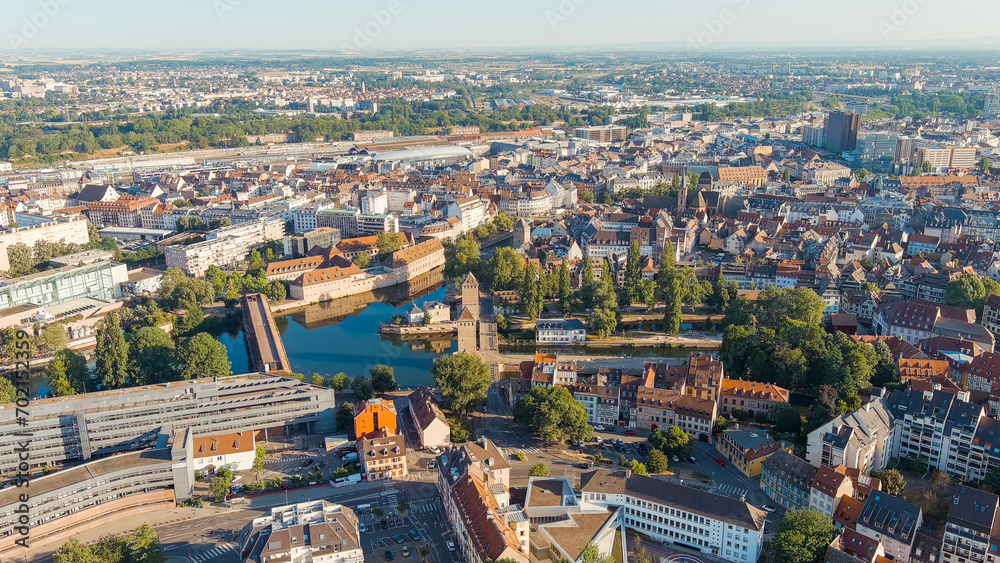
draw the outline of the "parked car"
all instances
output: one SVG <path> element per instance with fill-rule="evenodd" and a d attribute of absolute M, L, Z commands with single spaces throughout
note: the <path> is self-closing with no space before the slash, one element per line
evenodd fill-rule
<path fill-rule="evenodd" d="M 420 533 L 418 531 L 414 530 L 410 530 L 407 534 L 413 541 L 420 541 L 422 537 Z"/>
<path fill-rule="evenodd" d="M 774 507 L 770 505 L 763 505 L 761 508 L 767 512 L 773 512 L 776 510 L 775 507 Z"/>
<path fill-rule="evenodd" d="M 696 463 L 696 458 L 693 456 L 692 456 L 687 459 L 692 463 Z"/>
<path fill-rule="evenodd" d="M 386 521 L 381 521 L 380 524 L 381 529 L 386 530 L 384 529 L 388 529 L 388 525 Z"/>
<path fill-rule="evenodd" d="M 680 461 L 678 457 L 679 456 L 673 455 L 671 458 L 673 462 L 678 462 Z"/>
<path fill-rule="evenodd" d="M 724 467 L 726 466 L 726 462 L 722 459 L 716 459 L 716 463 L 721 466 Z"/>
<path fill-rule="evenodd" d="M 434 446 L 431 446 L 428 448 L 431 453 L 435 454 L 439 454 L 441 451 L 438 447 Z"/>
<path fill-rule="evenodd" d="M 394 558 L 393 554 L 391 550 L 387 550 L 385 553 L 385 557 L 386 561 L 392 561 Z"/>
<path fill-rule="evenodd" d="M 624 433 L 625 435 L 634 436 L 636 435 L 636 431 L 632 429 L 626 429 Z"/>
<path fill-rule="evenodd" d="M 363 522 L 359 524 L 359 532 L 361 533 L 365 533 L 366 531 L 366 526 Z"/>
<path fill-rule="evenodd" d="M 595 431 L 605 431 L 605 427 L 601 425 L 596 425 L 598 426 L 594 426 L 593 429 Z"/>
<path fill-rule="evenodd" d="M 584 462 L 578 464 L 578 467 L 582 469 L 589 469 L 593 466 L 592 465 L 591 463 Z"/>
<path fill-rule="evenodd" d="M 404 557 L 409 557 L 410 555 L 410 551 L 408 546 L 405 546 L 402 551 L 403 558 Z"/>
<path fill-rule="evenodd" d="M 397 544 L 401 544 L 405 543 L 405 541 L 402 536 L 401 536 L 397 534 L 392 536 L 392 540 Z"/>
<path fill-rule="evenodd" d="M 454 552 L 456 550 L 455 545 L 453 541 L 448 541 L 447 544 L 448 549 L 450 552 Z"/>

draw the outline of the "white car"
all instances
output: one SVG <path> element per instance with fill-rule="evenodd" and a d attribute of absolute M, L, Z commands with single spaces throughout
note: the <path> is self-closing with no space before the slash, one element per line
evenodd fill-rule
<path fill-rule="evenodd" d="M 605 431 L 605 427 L 600 425 L 596 426 L 594 426 L 593 429 L 595 431 Z"/>
<path fill-rule="evenodd" d="M 431 446 L 428 448 L 430 452 L 435 454 L 439 454 L 441 451 L 438 447 L 434 446 Z"/>
<path fill-rule="evenodd" d="M 359 525 L 359 529 L 360 533 L 365 533 L 366 531 L 366 526 L 364 523 L 360 523 Z"/>
<path fill-rule="evenodd" d="M 761 508 L 767 512 L 773 512 L 776 510 L 773 506 L 767 505 L 763 505 Z"/>
<path fill-rule="evenodd" d="M 450 541 L 448 541 L 447 544 L 448 549 L 450 552 L 454 552 L 456 550 L 454 542 Z"/>

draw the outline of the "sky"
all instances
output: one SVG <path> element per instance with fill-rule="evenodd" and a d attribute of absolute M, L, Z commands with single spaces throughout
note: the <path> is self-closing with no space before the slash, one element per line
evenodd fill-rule
<path fill-rule="evenodd" d="M 995 44 L 1000 35 L 995 23 L 1000 17 L 1000 3 L 995 0 L 745 0 L 513 0 L 495 1 L 465 0 L 0 0 L 0 52 L 40 49 L 173 49 L 183 51 L 207 49 L 356 51 L 453 48 L 472 49 L 550 47 L 598 47 L 602 45 L 699 44 L 704 48 L 724 48 L 728 45 L 751 43 L 772 45 L 813 43 L 905 47 L 921 44 L 975 46 L 983 41 Z"/>

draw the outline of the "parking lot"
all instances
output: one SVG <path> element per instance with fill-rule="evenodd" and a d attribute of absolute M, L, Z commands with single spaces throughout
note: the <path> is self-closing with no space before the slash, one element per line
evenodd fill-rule
<path fill-rule="evenodd" d="M 447 543 L 454 540 L 447 522 L 442 502 L 436 495 L 425 498 L 411 498 L 414 495 L 404 494 L 395 482 L 387 482 L 384 489 L 375 500 L 359 504 L 360 521 L 366 529 L 361 535 L 361 541 L 367 561 L 387 561 L 386 552 L 391 552 L 393 561 L 419 561 L 421 545 L 430 550 L 429 557 L 431 561 L 450 563 L 458 560 L 454 553 L 448 551 Z M 409 513 L 400 514 L 397 507 L 404 497 L 409 505 Z M 373 512 L 374 508 L 381 510 L 384 515 L 380 520 Z M 404 549 L 409 553 L 404 555 Z"/>

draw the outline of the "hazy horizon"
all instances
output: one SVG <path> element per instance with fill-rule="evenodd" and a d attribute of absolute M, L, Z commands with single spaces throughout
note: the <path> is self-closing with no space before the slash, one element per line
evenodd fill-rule
<path fill-rule="evenodd" d="M 781 0 L 718 0 L 714 5 L 636 0 L 625 5 L 598 0 L 511 0 L 501 5 L 478 5 L 449 0 L 382 0 L 351 4 L 313 0 L 287 0 L 271 7 L 257 0 L 180 0 L 170 3 L 127 3 L 122 0 L 38 0 L 28 3 L 0 0 L 5 18 L 0 23 L 0 53 L 36 50 L 172 50 L 335 51 L 458 50 L 613 47 L 618 49 L 683 48 L 695 46 L 703 50 L 749 47 L 904 48 L 920 47 L 978 49 L 1000 41 L 1000 33 L 992 25 L 1000 5 L 984 0 L 966 0 L 960 10 L 951 4 L 927 0 L 881 1 L 845 0 L 828 7 Z"/>

